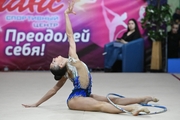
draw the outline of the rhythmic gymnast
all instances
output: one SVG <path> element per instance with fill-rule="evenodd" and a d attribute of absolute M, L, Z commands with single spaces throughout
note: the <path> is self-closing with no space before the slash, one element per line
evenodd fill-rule
<path fill-rule="evenodd" d="M 72 81 L 74 87 L 71 94 L 69 96 L 67 100 L 67 104 L 69 109 L 72 110 L 93 111 L 103 112 L 116 114 L 123 113 L 123 112 L 112 105 L 105 96 L 95 95 L 96 94 L 91 94 L 92 81 L 91 80 L 91 75 L 86 65 L 79 59 L 77 54 L 76 51 L 76 45 L 73 36 L 73 32 L 71 24 L 69 17 L 69 14 L 76 14 L 73 10 L 74 5 L 75 1 L 71 1 L 69 4 L 68 8 L 66 9 L 64 13 L 66 22 L 66 33 L 68 37 L 69 47 L 69 58 L 65 58 L 61 56 L 59 56 L 55 58 L 53 58 L 52 62 L 50 65 L 50 70 L 54 76 L 54 78 L 58 81 L 55 86 L 48 91 L 40 100 L 33 104 L 21 104 L 25 107 L 37 107 L 57 93 L 58 90 L 64 85 L 67 80 L 68 79 Z M 145 107 L 127 106 L 125 105 L 140 103 L 145 103 L 145 104 L 151 101 L 156 103 L 159 99 L 149 96 L 144 96 L 146 97 L 132 98 L 122 98 L 112 97 L 110 98 L 114 103 L 119 105 L 119 107 L 120 107 L 127 111 L 131 113 L 135 116 L 139 114 L 139 112 L 143 112 L 148 114 L 150 111 Z"/>

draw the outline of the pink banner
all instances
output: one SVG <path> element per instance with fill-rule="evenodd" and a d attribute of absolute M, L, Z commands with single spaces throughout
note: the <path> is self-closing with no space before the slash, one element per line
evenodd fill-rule
<path fill-rule="evenodd" d="M 68 46 L 67 37 L 65 33 L 65 28 L 64 11 L 67 7 L 68 1 L 66 0 L 0 0 L 0 16 L 1 20 L 0 25 L 0 70 L 49 70 L 49 65 L 53 57 L 60 55 L 67 57 L 68 51 Z M 77 45 L 77 52 L 81 60 L 87 64 L 89 68 L 103 68 L 104 58 L 102 54 L 104 50 L 104 45 L 118 37 L 122 37 L 120 36 L 126 31 L 128 19 L 135 18 L 138 22 L 141 32 L 143 32 L 140 24 L 140 20 L 143 16 L 145 11 L 144 8 L 146 4 L 144 0 L 115 0 L 111 1 L 99 0 L 79 0 L 75 6 L 76 15 L 70 15 L 74 32 L 74 38 Z"/>

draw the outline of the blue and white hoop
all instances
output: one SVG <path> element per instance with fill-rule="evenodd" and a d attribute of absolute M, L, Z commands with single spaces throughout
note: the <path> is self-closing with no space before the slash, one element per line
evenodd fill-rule
<path fill-rule="evenodd" d="M 149 115 L 162 113 L 167 111 L 167 108 L 163 106 L 151 104 L 138 104 L 142 106 L 153 107 L 161 109 L 161 110 L 153 112 L 150 112 L 149 114 L 143 113 L 145 114 L 141 113 L 138 115 Z M 125 110 L 114 103 L 110 100 L 109 96 L 111 95 L 122 98 L 126 98 L 124 96 L 117 94 L 113 93 L 109 93 L 106 97 L 111 104 L 118 109 L 126 113 L 131 114 L 133 113 L 130 112 Z"/>

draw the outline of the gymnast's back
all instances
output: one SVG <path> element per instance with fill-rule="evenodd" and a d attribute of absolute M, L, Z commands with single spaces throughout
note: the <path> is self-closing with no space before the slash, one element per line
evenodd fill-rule
<path fill-rule="evenodd" d="M 89 82 L 90 76 L 90 74 L 88 69 L 85 63 L 81 61 L 78 57 L 79 56 L 72 56 L 74 57 L 69 56 L 67 64 L 68 71 L 67 72 L 67 77 L 75 84 L 74 82 L 78 80 L 80 82 L 77 84 L 81 85 L 79 87 L 83 89 L 86 89 L 88 87 L 90 80 Z"/>

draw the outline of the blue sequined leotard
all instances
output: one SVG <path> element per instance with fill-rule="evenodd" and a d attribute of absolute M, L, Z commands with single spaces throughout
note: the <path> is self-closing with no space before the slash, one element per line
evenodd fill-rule
<path fill-rule="evenodd" d="M 81 87 L 80 80 L 79 82 L 79 77 L 76 67 L 71 64 L 72 62 L 76 62 L 76 60 L 74 58 L 70 57 L 69 58 L 67 65 L 70 70 L 72 73 L 73 74 L 73 78 L 69 78 L 68 75 L 66 75 L 73 83 L 74 88 L 73 89 L 67 100 L 67 102 L 71 99 L 78 96 L 87 97 L 89 97 L 91 93 L 92 82 L 91 79 L 91 75 L 85 63 L 82 62 L 85 68 L 87 69 L 89 82 L 87 87 L 85 89 Z"/>

